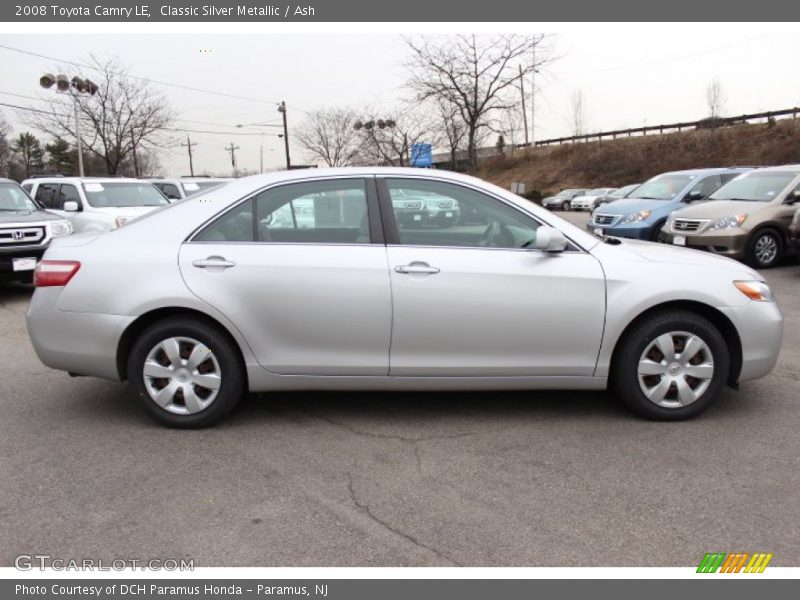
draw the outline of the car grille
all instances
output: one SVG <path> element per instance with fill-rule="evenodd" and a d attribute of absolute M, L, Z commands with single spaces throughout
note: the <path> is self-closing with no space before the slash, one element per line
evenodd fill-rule
<path fill-rule="evenodd" d="M 30 226 L 26 227 L 6 227 L 0 228 L 0 246 L 31 245 L 35 245 L 41 243 L 44 239 L 46 234 L 44 226 Z"/>
<path fill-rule="evenodd" d="M 609 215 L 599 214 L 594 216 L 594 224 L 600 226 L 606 226 L 614 224 L 619 217 L 620 216 L 614 215 Z"/>
<path fill-rule="evenodd" d="M 706 220 L 694 219 L 684 219 L 678 218 L 674 220 L 672 227 L 673 231 L 680 232 L 695 232 L 699 230 L 703 224 L 707 222 Z"/>

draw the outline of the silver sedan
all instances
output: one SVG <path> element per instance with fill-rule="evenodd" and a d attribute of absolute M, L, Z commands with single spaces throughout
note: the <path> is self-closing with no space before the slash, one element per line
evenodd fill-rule
<path fill-rule="evenodd" d="M 697 415 L 719 397 L 724 386 L 764 376 L 774 367 L 781 344 L 783 318 L 761 275 L 737 262 L 701 252 L 638 241 L 597 238 L 497 186 L 459 174 L 392 168 L 355 168 L 285 172 L 246 178 L 158 210 L 110 232 L 55 239 L 35 272 L 36 289 L 28 312 L 28 328 L 35 350 L 46 365 L 76 374 L 131 382 L 148 412 L 167 426 L 203 427 L 221 420 L 247 391 L 338 389 L 346 390 L 604 389 L 610 385 L 630 409 L 650 419 L 677 420 Z M 397 217 L 394 198 L 423 195 L 449 197 L 480 222 L 438 229 Z"/>

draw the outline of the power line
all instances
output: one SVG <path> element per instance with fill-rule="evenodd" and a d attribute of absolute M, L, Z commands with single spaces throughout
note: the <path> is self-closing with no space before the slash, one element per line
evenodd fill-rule
<path fill-rule="evenodd" d="M 109 71 L 110 73 L 163 86 L 203 93 L 242 100 L 274 105 L 279 105 L 280 102 L 232 94 L 169 82 L 133 75 L 129 73 Z M 102 72 L 102 69 L 92 65 L 63 59 L 0 44 L 0 48 L 9 51 L 66 64 L 78 67 L 91 69 L 97 72 Z"/>
<path fill-rule="evenodd" d="M 281 134 L 231 131 L 216 131 L 164 126 L 153 126 L 152 129 L 175 132 L 186 133 L 192 133 L 216 135 L 241 136 L 258 136 L 265 135 L 271 137 L 281 137 Z M 0 106 L 4 106 L 12 109 L 53 116 L 70 119 L 71 115 L 60 114 L 45 110 L 21 106 L 4 102 L 0 102 Z M 82 119 L 83 122 L 91 123 L 92 121 L 88 119 Z"/>

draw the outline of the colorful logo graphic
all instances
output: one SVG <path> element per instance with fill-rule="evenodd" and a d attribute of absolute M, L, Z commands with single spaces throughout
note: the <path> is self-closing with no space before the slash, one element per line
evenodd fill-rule
<path fill-rule="evenodd" d="M 744 552 L 731 553 L 717 552 L 715 553 L 706 553 L 699 565 L 696 572 L 701 573 L 763 573 L 766 568 L 773 557 L 773 553 L 755 553 L 751 554 Z"/>

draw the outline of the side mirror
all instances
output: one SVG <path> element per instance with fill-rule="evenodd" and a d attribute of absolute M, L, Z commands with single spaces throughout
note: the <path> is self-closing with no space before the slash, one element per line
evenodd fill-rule
<path fill-rule="evenodd" d="M 685 198 L 685 200 L 691 202 L 691 201 L 695 201 L 703 199 L 703 195 L 701 191 L 697 190 L 692 190 Z"/>
<path fill-rule="evenodd" d="M 79 210 L 79 205 L 77 201 L 65 201 L 63 205 L 63 210 L 67 212 L 78 212 Z"/>
<path fill-rule="evenodd" d="M 795 190 L 788 196 L 787 201 L 788 204 L 794 204 L 798 202 L 800 202 L 800 189 L 796 189 L 798 190 Z"/>
<path fill-rule="evenodd" d="M 536 239 L 534 248 L 546 252 L 556 253 L 564 251 L 567 246 L 567 240 L 561 231 L 552 227 L 545 225 L 541 225 L 536 231 Z"/>

